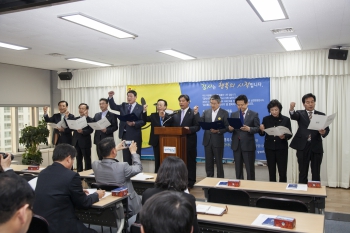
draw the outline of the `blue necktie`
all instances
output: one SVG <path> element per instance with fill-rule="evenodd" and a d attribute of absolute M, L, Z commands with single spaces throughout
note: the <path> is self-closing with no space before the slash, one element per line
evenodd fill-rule
<path fill-rule="evenodd" d="M 132 105 L 130 103 L 128 106 L 128 114 L 132 113 L 131 112 L 131 109 Z"/>

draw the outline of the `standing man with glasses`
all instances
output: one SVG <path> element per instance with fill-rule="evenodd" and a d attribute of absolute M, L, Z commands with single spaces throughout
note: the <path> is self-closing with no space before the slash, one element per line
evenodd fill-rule
<path fill-rule="evenodd" d="M 134 113 L 138 119 L 137 121 L 120 121 L 119 128 L 119 139 L 129 141 L 134 141 L 138 145 L 137 150 L 137 154 L 141 155 L 142 141 L 142 136 L 141 129 L 145 124 L 142 117 L 143 110 L 143 106 L 142 106 L 136 102 L 137 96 L 137 92 L 133 90 L 129 90 L 127 93 L 127 103 L 124 101 L 121 105 L 117 105 L 113 99 L 114 91 L 108 92 L 109 97 L 108 99 L 111 110 L 119 111 L 121 116 L 124 116 L 129 114 Z M 123 161 L 129 163 L 129 165 L 132 165 L 132 157 L 129 150 L 123 150 Z"/>
<path fill-rule="evenodd" d="M 328 134 L 330 130 L 328 126 L 326 129 L 316 130 L 311 130 L 307 129 L 312 118 L 314 114 L 322 115 L 326 115 L 323 113 L 315 110 L 316 97 L 312 93 L 308 93 L 302 97 L 302 102 L 306 110 L 294 110 L 296 103 L 291 101 L 290 106 L 290 115 L 292 120 L 296 120 L 298 123 L 298 129 L 294 137 L 291 142 L 290 147 L 298 151 L 296 152 L 299 168 L 299 183 L 307 184 L 308 180 L 307 178 L 308 174 L 309 167 L 310 161 L 311 163 L 312 181 L 320 181 L 320 169 L 322 161 L 323 155 L 323 146 L 321 137 L 325 138 Z"/>
<path fill-rule="evenodd" d="M 196 181 L 196 168 L 197 146 L 197 133 L 200 129 L 199 122 L 200 117 L 198 113 L 198 106 L 194 106 L 193 110 L 189 106 L 190 102 L 190 98 L 187 94 L 183 94 L 178 97 L 179 104 L 181 109 L 178 113 L 174 115 L 173 120 L 173 126 L 178 127 L 183 127 L 191 131 L 186 136 L 186 150 L 187 158 L 188 180 L 188 187 L 192 189 Z"/>

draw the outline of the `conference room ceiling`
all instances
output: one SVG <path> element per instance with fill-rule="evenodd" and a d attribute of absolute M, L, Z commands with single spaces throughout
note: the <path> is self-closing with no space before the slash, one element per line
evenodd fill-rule
<path fill-rule="evenodd" d="M 275 53 L 286 52 L 280 44 L 276 41 L 275 37 L 297 35 L 303 50 L 331 48 L 337 45 L 350 46 L 350 0 L 282 0 L 289 19 L 276 21 L 262 22 L 249 5 L 246 0 L 178 0 L 174 1 L 158 0 L 86 0 L 11 13 L 0 14 L 0 42 L 9 43 L 32 48 L 28 50 L 16 51 L 0 47 L 0 63 L 10 64 L 52 70 L 92 68 L 97 66 L 66 60 L 66 58 L 76 57 L 119 66 L 170 62 L 181 61 L 156 51 L 172 48 L 200 59 L 206 59 L 244 55 Z M 79 12 L 137 35 L 136 39 L 119 39 L 61 19 L 56 16 Z M 274 35 L 270 29 L 292 27 L 294 32 Z M 60 54 L 63 56 L 52 56 L 47 54 Z"/>

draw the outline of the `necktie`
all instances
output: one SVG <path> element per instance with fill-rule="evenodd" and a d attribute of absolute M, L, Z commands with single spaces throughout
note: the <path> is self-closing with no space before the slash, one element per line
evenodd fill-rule
<path fill-rule="evenodd" d="M 132 105 L 130 103 L 128 106 L 128 114 L 132 113 L 131 112 L 131 109 Z"/>
<path fill-rule="evenodd" d="M 184 110 L 182 108 L 181 113 L 181 119 L 180 124 L 181 126 L 184 116 Z"/>
<path fill-rule="evenodd" d="M 312 118 L 312 111 L 309 111 L 308 114 L 309 119 L 311 120 Z M 309 134 L 308 137 L 307 141 L 311 141 L 311 134 Z"/>
<path fill-rule="evenodd" d="M 243 118 L 245 118 L 245 112 L 242 112 Z"/>

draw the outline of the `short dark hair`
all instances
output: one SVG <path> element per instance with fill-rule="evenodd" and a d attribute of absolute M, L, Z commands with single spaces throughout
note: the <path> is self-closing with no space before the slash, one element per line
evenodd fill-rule
<path fill-rule="evenodd" d="M 89 106 L 85 103 L 81 103 L 78 107 L 79 109 L 81 105 L 85 105 L 87 110 L 89 109 Z"/>
<path fill-rule="evenodd" d="M 109 137 L 102 139 L 97 145 L 97 150 L 98 156 L 103 158 L 109 156 L 112 149 L 116 147 L 116 145 L 113 137 Z"/>
<path fill-rule="evenodd" d="M 35 195 L 33 190 L 30 186 L 26 180 L 17 175 L 13 174 L 8 174 L 8 172 L 0 173 L 0 225 L 8 221 L 13 216 L 16 211 L 28 203 L 30 209 L 33 205 Z"/>
<path fill-rule="evenodd" d="M 239 95 L 235 100 L 236 105 L 237 103 L 237 101 L 243 100 L 245 104 L 248 103 L 248 99 L 246 95 Z"/>
<path fill-rule="evenodd" d="M 69 144 L 65 143 L 61 143 L 63 144 L 58 144 L 55 148 L 53 152 L 52 159 L 54 161 L 62 161 L 70 155 L 73 160 L 76 156 L 77 152 L 75 148 Z"/>
<path fill-rule="evenodd" d="M 107 105 L 108 103 L 108 99 L 104 98 L 102 98 L 99 100 L 99 102 L 104 101 Z"/>
<path fill-rule="evenodd" d="M 68 108 L 68 102 L 63 100 L 62 100 L 58 102 L 58 107 L 61 103 L 65 103 Z"/>
<path fill-rule="evenodd" d="M 127 94 L 131 93 L 132 94 L 136 97 L 137 96 L 137 92 L 133 90 L 129 90 L 127 93 Z"/>
<path fill-rule="evenodd" d="M 158 103 L 159 101 L 163 101 L 165 106 L 167 106 L 167 101 L 163 99 L 158 99 L 157 102 Z"/>
<path fill-rule="evenodd" d="M 188 103 L 190 101 L 190 97 L 186 94 L 183 94 L 178 97 L 179 102 L 181 98 L 184 98 Z"/>
<path fill-rule="evenodd" d="M 179 157 L 171 156 L 167 156 L 163 161 L 158 171 L 157 177 L 155 182 L 155 186 L 160 188 L 174 190 L 179 191 L 183 191 L 187 189 L 188 179 L 188 173 L 187 168 L 183 160 L 182 161 Z"/>
<path fill-rule="evenodd" d="M 210 99 L 211 100 L 215 100 L 219 103 L 221 103 L 221 99 L 219 95 L 215 94 L 211 96 Z"/>
<path fill-rule="evenodd" d="M 170 191 L 164 191 L 150 197 L 143 206 L 140 213 L 140 221 L 145 233 L 190 233 L 193 226 L 194 210 L 189 200 L 183 196 L 186 195 L 182 192 Z"/>
<path fill-rule="evenodd" d="M 308 98 L 312 97 L 314 100 L 315 103 L 316 101 L 316 96 L 311 93 L 307 93 L 309 94 L 305 94 L 302 98 L 302 103 L 305 104 L 305 100 Z"/>
<path fill-rule="evenodd" d="M 276 99 L 272 99 L 274 100 L 271 100 L 267 106 L 268 112 L 270 112 L 270 109 L 274 107 L 278 107 L 281 114 L 282 108 L 282 104 Z"/>

